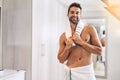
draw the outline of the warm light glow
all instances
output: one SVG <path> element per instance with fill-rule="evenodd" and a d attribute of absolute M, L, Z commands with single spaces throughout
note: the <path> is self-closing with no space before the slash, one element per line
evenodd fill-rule
<path fill-rule="evenodd" d="M 118 19 L 120 20 L 120 0 L 101 0 L 108 6 L 106 7 L 105 7 L 108 11 Z"/>
<path fill-rule="evenodd" d="M 109 0 L 109 5 L 112 6 L 120 6 L 120 0 Z"/>
<path fill-rule="evenodd" d="M 120 20 L 120 7 L 107 7 L 106 9 L 113 15 Z"/>

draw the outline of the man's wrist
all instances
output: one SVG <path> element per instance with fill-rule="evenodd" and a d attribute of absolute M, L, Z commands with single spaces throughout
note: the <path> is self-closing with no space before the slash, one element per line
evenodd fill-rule
<path fill-rule="evenodd" d="M 79 41 L 78 45 L 82 46 L 84 43 L 84 41 Z"/>
<path fill-rule="evenodd" d="M 65 50 L 69 50 L 71 47 L 66 46 L 65 49 Z"/>

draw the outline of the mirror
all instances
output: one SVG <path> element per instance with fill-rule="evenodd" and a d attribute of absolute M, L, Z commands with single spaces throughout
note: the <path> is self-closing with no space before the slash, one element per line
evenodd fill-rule
<path fill-rule="evenodd" d="M 0 71 L 2 68 L 2 15 L 1 17 L 2 13 L 2 0 L 0 0 Z"/>
<path fill-rule="evenodd" d="M 100 56 L 96 56 L 98 55 L 93 54 L 92 59 L 93 59 L 94 69 L 96 77 L 106 78 L 106 46 L 104 43 L 102 46 L 102 55 Z M 106 25 L 105 24 L 106 22 L 104 18 L 85 18 L 87 19 L 83 19 L 84 23 L 86 23 L 92 25 L 96 28 L 98 35 L 99 38 L 101 42 L 102 45 L 104 39 L 104 42 L 106 42 L 106 38 L 105 34 L 106 30 Z"/>

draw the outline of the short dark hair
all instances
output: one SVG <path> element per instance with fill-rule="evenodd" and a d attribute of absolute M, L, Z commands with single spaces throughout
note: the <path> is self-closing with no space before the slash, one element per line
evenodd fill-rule
<path fill-rule="evenodd" d="M 75 2 L 71 4 L 68 9 L 68 14 L 69 12 L 71 7 L 78 7 L 81 11 L 82 9 L 82 8 L 80 4 L 80 3 Z"/>

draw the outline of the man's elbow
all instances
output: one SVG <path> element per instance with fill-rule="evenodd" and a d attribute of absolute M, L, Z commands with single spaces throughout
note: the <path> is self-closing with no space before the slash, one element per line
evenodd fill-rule
<path fill-rule="evenodd" d="M 62 65 L 64 62 L 65 61 L 59 60 L 59 61 Z"/>
<path fill-rule="evenodd" d="M 63 58 L 62 60 L 60 56 L 58 56 L 58 59 L 61 64 L 65 63 L 64 62 Z"/>
<path fill-rule="evenodd" d="M 64 60 L 60 60 L 59 58 L 59 61 L 62 65 L 64 62 Z"/>

